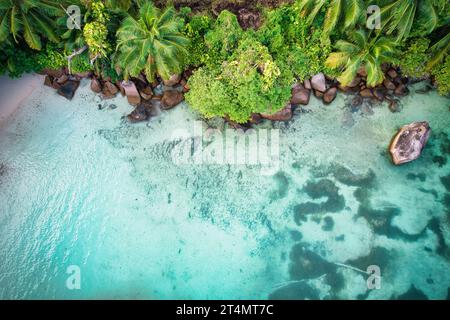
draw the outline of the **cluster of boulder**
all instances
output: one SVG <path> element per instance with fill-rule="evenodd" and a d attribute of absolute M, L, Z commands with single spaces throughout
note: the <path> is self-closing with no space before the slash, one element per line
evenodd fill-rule
<path fill-rule="evenodd" d="M 115 97 L 119 93 L 126 97 L 130 105 L 135 106 L 135 109 L 126 117 L 132 122 L 144 121 L 156 114 L 155 109 L 155 105 L 164 110 L 173 108 L 184 100 L 184 94 L 190 90 L 187 84 L 188 78 L 192 75 L 192 71 L 186 71 L 181 75 L 174 75 L 167 80 L 158 79 L 151 83 L 147 81 L 146 77 L 142 74 L 127 81 L 119 81 L 113 82 L 111 78 L 101 78 L 96 76 L 90 72 L 75 74 L 69 74 L 67 69 L 53 70 L 48 69 L 41 71 L 45 77 L 44 84 L 55 89 L 61 95 L 70 100 L 72 99 L 79 85 L 82 78 L 89 78 L 91 91 L 101 95 L 102 99 L 110 99 Z"/>
<path fill-rule="evenodd" d="M 322 100 L 324 104 L 328 105 L 333 102 L 337 95 L 338 91 L 353 95 L 351 102 L 352 109 L 358 109 L 363 103 L 366 100 L 381 102 L 388 101 L 389 109 L 393 112 L 397 112 L 401 111 L 398 97 L 403 97 L 409 94 L 407 86 L 408 82 L 408 78 L 402 77 L 399 70 L 384 64 L 382 67 L 385 74 L 385 78 L 382 84 L 372 88 L 367 86 L 367 73 L 365 68 L 360 68 L 354 80 L 348 86 L 343 86 L 337 81 L 321 73 L 315 75 L 310 79 L 295 84 L 292 88 L 292 93 L 290 101 L 283 109 L 275 113 L 262 113 L 252 118 L 261 118 L 276 121 L 287 121 L 291 119 L 293 115 L 293 111 L 295 107 L 308 105 L 312 94 L 317 98 Z"/>
<path fill-rule="evenodd" d="M 109 78 L 102 79 L 89 72 L 72 75 L 68 74 L 67 69 L 59 70 L 44 70 L 46 85 L 56 89 L 58 93 L 68 99 L 72 99 L 81 79 L 86 77 L 91 79 L 90 89 L 94 92 L 101 95 L 103 99 L 110 99 L 120 93 L 128 99 L 128 103 L 136 107 L 127 117 L 131 122 L 146 121 L 154 114 L 154 107 L 164 110 L 172 108 L 184 100 L 184 93 L 190 91 L 187 82 L 193 71 L 188 70 L 180 75 L 174 75 L 167 80 L 158 79 L 150 83 L 143 74 L 132 78 L 128 81 L 118 81 L 114 82 Z M 409 92 L 407 87 L 408 79 L 402 77 L 399 70 L 384 64 L 382 68 L 385 73 L 385 78 L 383 83 L 373 88 L 368 87 L 366 82 L 367 74 L 364 68 L 360 68 L 354 80 L 348 86 L 343 86 L 337 81 L 321 73 L 292 86 L 290 100 L 282 110 L 274 113 L 262 113 L 253 115 L 248 123 L 244 125 L 240 125 L 226 119 L 232 126 L 239 128 L 251 126 L 258 123 L 263 119 L 274 121 L 288 121 L 292 119 L 294 109 L 299 106 L 305 106 L 309 104 L 312 95 L 321 100 L 326 104 L 332 103 L 337 95 L 338 91 L 353 95 L 350 102 L 352 110 L 356 110 L 363 104 L 364 100 L 376 101 L 380 102 L 387 101 L 392 112 L 400 111 L 399 101 L 396 97 L 406 96 Z"/>
<path fill-rule="evenodd" d="M 172 108 L 184 101 L 184 93 L 189 91 L 187 80 L 192 73 L 188 72 L 184 72 L 183 75 L 173 75 L 167 80 L 161 80 L 159 79 L 151 83 L 148 82 L 144 75 L 140 75 L 139 77 L 130 79 L 129 81 L 123 81 L 118 84 L 120 92 L 127 97 L 129 104 L 135 106 L 135 109 L 126 117 L 132 122 L 144 121 L 157 114 L 155 108 L 158 107 L 163 110 L 167 110 Z"/>
<path fill-rule="evenodd" d="M 91 76 L 90 72 L 74 74 L 74 75 L 69 74 L 67 68 L 57 70 L 45 69 L 42 72 L 45 76 L 44 84 L 57 90 L 57 93 L 66 98 L 71 100 L 79 86 L 81 78 L 86 78 Z"/>

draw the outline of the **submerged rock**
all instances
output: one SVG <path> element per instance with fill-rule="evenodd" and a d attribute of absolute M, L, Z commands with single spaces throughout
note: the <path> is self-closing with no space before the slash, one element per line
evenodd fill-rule
<path fill-rule="evenodd" d="M 137 106 L 136 107 L 127 117 L 131 123 L 132 121 L 133 123 L 147 120 L 151 115 L 151 113 L 153 106 L 151 103 L 147 102 L 146 103 L 142 103 Z"/>
<path fill-rule="evenodd" d="M 422 122 L 414 122 L 401 128 L 395 136 L 392 141 L 390 145 L 389 150 L 391 154 L 393 163 L 397 165 L 409 162 L 417 159 L 420 155 L 428 140 L 431 129 L 427 121 Z"/>
<path fill-rule="evenodd" d="M 70 80 L 68 81 L 62 85 L 61 85 L 57 91 L 57 93 L 69 100 L 71 100 L 79 86 L 79 82 L 78 81 L 74 81 Z"/>
<path fill-rule="evenodd" d="M 275 113 L 271 114 L 265 113 L 261 113 L 261 117 L 268 120 L 275 121 L 287 121 L 291 119 L 293 115 L 292 111 L 292 107 L 289 103 L 286 107 L 279 111 Z"/>
<path fill-rule="evenodd" d="M 391 112 L 394 113 L 400 112 L 402 109 L 402 107 L 399 101 L 395 99 L 393 99 L 389 101 L 389 103 L 388 107 Z"/>
<path fill-rule="evenodd" d="M 399 84 L 393 93 L 397 96 L 403 97 L 409 94 L 409 90 L 406 85 L 402 84 Z"/>
<path fill-rule="evenodd" d="M 348 110 L 345 110 L 342 116 L 341 122 L 343 127 L 348 128 L 352 127 L 355 123 L 355 121 L 352 114 L 351 110 L 347 109 Z"/>
<path fill-rule="evenodd" d="M 298 84 L 292 89 L 292 93 L 291 104 L 296 105 L 300 104 L 303 105 L 308 105 L 310 98 L 310 90 L 306 89 L 303 85 L 299 84 Z"/>
<path fill-rule="evenodd" d="M 183 93 L 176 90 L 168 90 L 166 91 L 165 91 L 161 100 L 161 107 L 166 110 L 172 108 L 181 103 L 184 99 L 184 95 Z"/>

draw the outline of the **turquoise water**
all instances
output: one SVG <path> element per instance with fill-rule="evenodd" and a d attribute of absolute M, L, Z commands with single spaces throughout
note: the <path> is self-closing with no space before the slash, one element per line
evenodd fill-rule
<path fill-rule="evenodd" d="M 404 99 L 402 112 L 392 115 L 385 105 L 368 106 L 352 113 L 347 105 L 347 98 L 341 95 L 328 107 L 315 100 L 288 123 L 264 123 L 258 129 L 280 129 L 279 168 L 271 175 L 256 165 L 178 164 L 174 162 L 174 153 L 181 144 L 191 141 L 192 136 L 176 136 L 178 131 L 192 132 L 196 115 L 183 105 L 155 117 L 148 123 L 130 125 L 123 117 L 132 110 L 123 97 L 103 102 L 91 93 L 87 82 L 83 82 L 73 101 L 68 102 L 47 88 L 39 87 L 9 122 L 0 129 L 0 278 L 0 299 L 76 299 L 127 298 L 150 299 L 251 299 L 283 298 L 334 299 L 448 298 L 450 285 L 450 136 L 449 100 L 432 92 L 425 95 L 414 93 Z M 428 120 L 433 131 L 422 157 L 413 163 L 398 167 L 392 165 L 386 152 L 390 139 L 399 127 L 410 122 Z M 66 285 L 68 266 L 79 266 L 81 289 L 70 291 Z M 366 269 L 370 265 L 380 266 L 381 288 L 368 289 Z"/>

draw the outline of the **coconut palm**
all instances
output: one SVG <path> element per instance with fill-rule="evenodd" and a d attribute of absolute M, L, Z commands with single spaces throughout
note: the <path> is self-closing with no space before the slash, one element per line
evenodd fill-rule
<path fill-rule="evenodd" d="M 180 32 L 181 27 L 180 22 L 176 17 L 174 8 L 170 7 L 163 11 L 159 10 L 149 2 L 144 5 L 140 8 L 138 20 L 130 16 L 125 19 L 117 32 L 117 64 L 121 69 L 126 80 L 129 76 L 137 76 L 143 69 L 149 81 L 154 81 L 156 73 L 164 79 L 169 79 L 172 74 L 182 72 L 183 60 L 187 53 L 186 48 L 189 42 Z"/>
<path fill-rule="evenodd" d="M 64 15 L 64 11 L 60 4 L 62 2 L 45 0 L 23 0 L 19 1 L 7 0 L 0 0 L 0 42 L 5 41 L 10 35 L 17 44 L 20 39 L 24 39 L 30 48 L 37 50 L 42 48 L 42 38 L 46 38 L 53 42 L 58 42 L 58 37 L 55 31 L 55 18 Z"/>
<path fill-rule="evenodd" d="M 450 50 L 450 32 L 445 35 L 446 36 L 441 39 L 437 42 L 429 49 L 430 57 L 430 58 L 427 64 L 427 69 L 429 70 L 433 68 L 435 66 L 443 61 L 448 54 Z"/>
<path fill-rule="evenodd" d="M 402 39 L 408 38 L 410 36 L 426 35 L 432 32 L 439 24 L 439 14 L 445 10 L 447 0 L 396 0 L 394 1 L 390 1 L 381 8 L 382 23 L 388 35 L 396 34 L 399 43 Z"/>
<path fill-rule="evenodd" d="M 387 62 L 396 62 L 395 56 L 397 53 L 395 40 L 381 36 L 370 39 L 364 30 L 359 30 L 350 34 L 350 41 L 341 40 L 337 41 L 335 46 L 339 51 L 331 53 L 326 61 L 327 66 L 334 69 L 340 69 L 344 72 L 338 77 L 338 81 L 345 86 L 351 83 L 355 77 L 360 67 L 363 66 L 367 73 L 367 86 L 374 86 L 380 83 L 384 80 L 384 74 L 381 69 L 381 64 Z"/>
<path fill-rule="evenodd" d="M 325 34 L 329 34 L 334 29 L 338 27 L 343 30 L 351 29 L 360 21 L 365 17 L 365 6 L 363 0 L 331 0 L 331 2 L 326 0 L 300 0 L 298 6 L 302 16 L 307 18 L 307 22 L 312 23 L 322 9 L 326 10 L 326 14 L 323 27 Z"/>

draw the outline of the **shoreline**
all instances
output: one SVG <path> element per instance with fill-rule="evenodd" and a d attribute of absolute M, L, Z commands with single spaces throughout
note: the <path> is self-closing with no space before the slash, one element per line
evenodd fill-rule
<path fill-rule="evenodd" d="M 28 74 L 16 79 L 9 78 L 8 76 L 0 76 L 0 128 L 4 126 L 7 121 L 17 112 L 22 105 L 38 87 L 43 85 L 43 76 L 36 74 Z"/>

